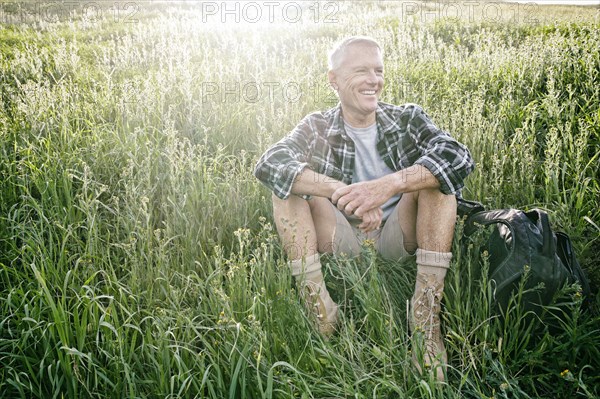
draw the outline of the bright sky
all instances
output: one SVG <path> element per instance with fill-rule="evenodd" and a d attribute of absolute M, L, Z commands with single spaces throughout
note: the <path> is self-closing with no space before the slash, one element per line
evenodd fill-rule
<path fill-rule="evenodd" d="M 508 0 L 509 2 L 522 3 L 531 3 L 553 5 L 595 5 L 600 7 L 600 0 Z"/>

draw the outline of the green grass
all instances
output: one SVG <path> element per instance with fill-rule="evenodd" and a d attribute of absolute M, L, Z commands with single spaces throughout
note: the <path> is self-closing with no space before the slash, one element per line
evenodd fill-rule
<path fill-rule="evenodd" d="M 408 16 L 402 2 L 339 2 L 335 23 L 324 23 L 324 8 L 317 24 L 305 7 L 306 19 L 295 24 L 280 19 L 266 25 L 205 23 L 197 5 L 141 4 L 134 20 L 105 12 L 97 19 L 22 17 L 0 27 L 0 364 L 0 397 L 206 398 L 592 398 L 600 396 L 600 339 L 597 296 L 593 311 L 583 309 L 575 286 L 557 293 L 556 303 L 532 318 L 516 299 L 503 318 L 494 313 L 492 285 L 486 278 L 486 263 L 476 251 L 481 235 L 468 242 L 455 241 L 453 266 L 448 276 L 443 318 L 450 360 L 449 379 L 444 387 L 420 378 L 412 368 L 405 307 L 414 287 L 414 262 L 390 263 L 377 258 L 368 247 L 359 260 L 326 258 L 326 280 L 342 309 L 339 332 L 328 342 L 318 336 L 306 318 L 293 286 L 271 221 L 270 194 L 251 174 L 258 156 L 309 112 L 336 103 L 326 84 L 325 54 L 334 41 L 348 34 L 365 33 L 378 38 L 386 50 L 386 101 L 420 103 L 436 123 L 469 146 L 478 165 L 463 194 L 490 207 L 547 208 L 554 226 L 571 234 L 580 261 L 596 288 L 600 283 L 600 168 L 600 24 L 593 8 L 555 7 L 540 9 L 531 22 L 531 9 L 503 4 L 503 19 L 492 21 L 475 8 L 473 18 L 447 18 L 432 4 L 420 4 L 419 14 Z M 3 18 L 16 11 L 4 4 Z"/>

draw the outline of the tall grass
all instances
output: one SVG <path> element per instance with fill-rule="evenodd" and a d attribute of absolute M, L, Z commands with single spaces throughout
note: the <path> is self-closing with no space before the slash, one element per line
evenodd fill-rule
<path fill-rule="evenodd" d="M 451 365 L 446 386 L 419 377 L 412 368 L 405 307 L 414 283 L 414 262 L 385 263 L 367 247 L 359 260 L 325 258 L 327 284 L 342 307 L 340 331 L 328 342 L 318 336 L 307 319 L 294 289 L 271 221 L 270 194 L 252 176 L 253 165 L 262 151 L 293 127 L 308 112 L 336 104 L 326 85 L 325 52 L 338 37 L 356 33 L 377 36 L 386 50 L 386 102 L 419 102 L 436 122 L 470 147 L 479 168 L 469 179 L 464 195 L 492 207 L 547 208 L 554 224 L 572 234 L 581 263 L 597 286 L 600 281 L 599 145 L 600 141 L 600 28 L 597 17 L 587 9 L 569 8 L 537 14 L 537 21 L 435 18 L 435 5 L 419 5 L 429 12 L 408 18 L 401 2 L 339 3 L 335 23 L 314 23 L 310 17 L 295 24 L 279 20 L 267 25 L 204 23 L 197 6 L 141 4 L 134 21 L 105 16 L 91 20 L 77 13 L 57 18 L 35 18 L 4 5 L 4 17 L 15 23 L 0 27 L 1 97 L 0 130 L 0 397 L 57 397 L 360 398 L 464 398 L 596 397 L 600 395 L 598 315 L 583 309 L 575 287 L 567 287 L 557 295 L 557 304 L 532 319 L 516 300 L 502 319 L 493 310 L 493 284 L 486 278 L 486 261 L 476 250 L 484 236 L 455 242 L 453 266 L 447 280 L 444 323 Z"/>

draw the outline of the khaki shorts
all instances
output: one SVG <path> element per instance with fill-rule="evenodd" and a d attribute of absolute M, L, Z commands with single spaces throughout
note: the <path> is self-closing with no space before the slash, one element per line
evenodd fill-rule
<path fill-rule="evenodd" d="M 375 248 L 385 259 L 394 261 L 412 255 L 405 250 L 404 245 L 403 233 L 400 226 L 399 219 L 398 204 L 385 223 L 382 228 L 370 232 L 365 234 L 357 227 L 360 222 L 355 223 L 351 223 L 338 208 L 331 204 L 336 213 L 336 227 L 333 240 L 334 240 L 333 252 L 336 254 L 344 254 L 351 257 L 358 256 L 361 252 L 361 247 L 366 240 L 370 240 L 374 242 Z"/>

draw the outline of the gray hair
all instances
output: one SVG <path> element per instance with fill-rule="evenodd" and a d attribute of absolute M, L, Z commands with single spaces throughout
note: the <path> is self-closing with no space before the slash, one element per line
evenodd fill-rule
<path fill-rule="evenodd" d="M 347 48 L 352 45 L 359 44 L 364 44 L 378 49 L 383 52 L 382 48 L 376 40 L 370 37 L 366 36 L 351 36 L 337 43 L 333 49 L 328 53 L 328 65 L 330 70 L 336 70 L 340 65 L 341 60 Z"/>

